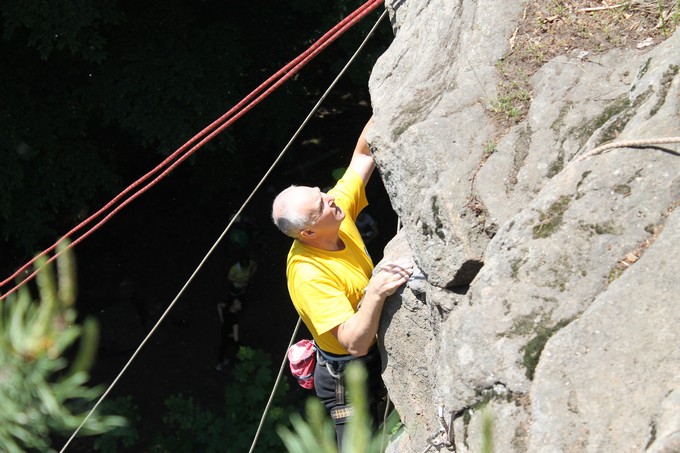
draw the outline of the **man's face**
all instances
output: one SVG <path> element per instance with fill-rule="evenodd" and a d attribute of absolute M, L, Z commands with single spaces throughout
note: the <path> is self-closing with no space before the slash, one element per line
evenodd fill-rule
<path fill-rule="evenodd" d="M 345 214 L 340 207 L 336 205 L 334 196 L 320 191 L 319 187 L 306 187 L 304 195 L 301 205 L 302 211 L 307 213 L 311 223 L 310 229 L 321 234 L 326 231 L 337 233 L 340 224 L 345 217 Z"/>

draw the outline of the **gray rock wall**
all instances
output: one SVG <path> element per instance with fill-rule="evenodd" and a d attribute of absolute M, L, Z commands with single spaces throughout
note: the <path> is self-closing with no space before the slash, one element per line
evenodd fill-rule
<path fill-rule="evenodd" d="M 495 64 L 508 52 L 511 36 L 523 14 L 525 3 L 460 0 L 387 1 L 396 35 L 393 44 L 375 65 L 370 85 L 376 123 L 369 136 L 379 170 L 404 227 L 386 249 L 387 259 L 412 254 L 428 279 L 411 284 L 386 304 L 380 330 L 383 341 L 384 377 L 406 429 L 389 451 L 422 452 L 440 428 L 438 411 L 441 406 L 450 429 L 446 436 L 436 436 L 431 443 L 452 443 L 458 452 L 481 452 L 484 420 L 490 420 L 497 452 L 679 451 L 680 429 L 678 398 L 680 383 L 680 279 L 676 277 L 680 236 L 680 144 L 616 148 L 582 160 L 577 157 L 605 142 L 680 136 L 680 32 L 655 46 L 638 49 L 616 49 L 584 58 L 576 50 L 549 60 L 530 78 L 532 97 L 527 117 L 508 130 L 498 126 L 487 110 L 499 82 Z M 488 143 L 498 143 L 490 153 Z"/>

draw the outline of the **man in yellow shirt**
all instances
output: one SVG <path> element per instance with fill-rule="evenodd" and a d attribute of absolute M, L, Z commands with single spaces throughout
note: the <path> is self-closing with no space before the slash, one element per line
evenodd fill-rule
<path fill-rule="evenodd" d="M 320 356 L 315 373 L 315 391 L 334 419 L 339 444 L 346 419 L 351 413 L 351 408 L 345 404 L 341 373 L 344 363 L 352 359 L 362 360 L 369 371 L 369 394 L 374 409 L 382 388 L 380 357 L 375 345 L 380 316 L 385 299 L 405 283 L 413 271 L 412 264 L 385 263 L 372 276 L 373 264 L 355 224 L 356 218 L 367 204 L 365 187 L 376 165 L 364 136 L 372 123 L 369 119 L 360 136 L 347 171 L 334 188 L 325 193 L 316 187 L 292 186 L 280 193 L 273 203 L 272 218 L 279 229 L 294 240 L 287 258 L 287 276 L 289 293 L 296 309 L 312 334 Z"/>

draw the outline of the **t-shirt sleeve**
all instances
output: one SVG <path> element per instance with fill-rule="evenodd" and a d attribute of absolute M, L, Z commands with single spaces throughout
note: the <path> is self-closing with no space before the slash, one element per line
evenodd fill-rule
<path fill-rule="evenodd" d="M 346 321 L 355 313 L 350 302 L 342 291 L 335 285 L 331 282 L 323 279 L 315 279 L 311 280 L 306 280 L 297 285 L 296 291 L 299 296 L 298 301 L 300 310 L 312 323 L 314 328 L 319 334 L 323 334 Z"/>
<path fill-rule="evenodd" d="M 356 220 L 358 215 L 368 204 L 366 196 L 364 183 L 359 174 L 349 167 L 343 176 L 329 192 L 336 197 L 336 202 L 352 220 Z"/>

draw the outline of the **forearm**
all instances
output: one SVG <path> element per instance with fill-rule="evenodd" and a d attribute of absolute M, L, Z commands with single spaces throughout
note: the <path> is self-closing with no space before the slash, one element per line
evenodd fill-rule
<path fill-rule="evenodd" d="M 367 122 L 364 127 L 357 142 L 353 155 L 353 158 L 355 155 L 364 156 L 369 156 L 372 160 L 372 155 L 366 139 L 367 133 L 373 123 L 373 118 L 371 117 Z"/>
<path fill-rule="evenodd" d="M 373 343 L 378 329 L 381 313 L 387 297 L 393 294 L 399 287 L 405 283 L 413 271 L 413 262 L 409 260 L 406 262 L 384 263 L 370 280 L 358 311 L 349 319 L 335 328 L 333 332 L 343 347 L 352 355 L 361 356 L 366 354 Z"/>
<path fill-rule="evenodd" d="M 338 340 L 349 353 L 356 356 L 362 356 L 366 354 L 374 342 L 378 328 L 381 314 L 385 299 L 375 291 L 368 289 L 361 303 L 361 307 L 353 316 L 338 327 L 337 332 L 337 336 Z"/>
<path fill-rule="evenodd" d="M 375 165 L 371 151 L 366 140 L 366 135 L 373 122 L 371 117 L 364 127 L 355 147 L 349 166 L 355 170 L 361 177 L 365 185 L 368 181 L 374 169 Z"/>

